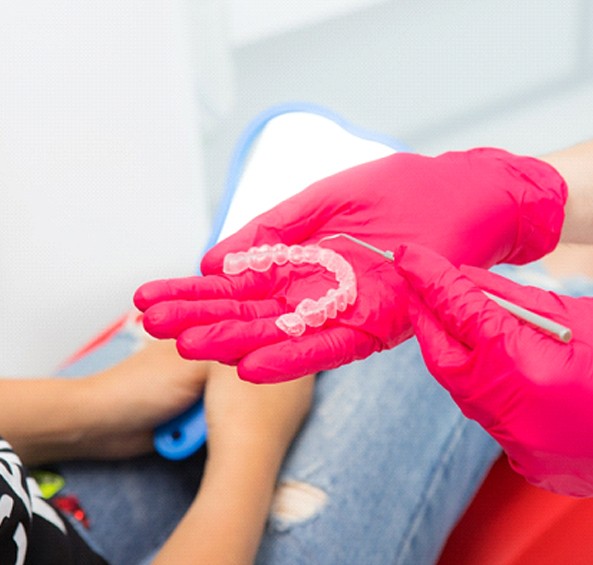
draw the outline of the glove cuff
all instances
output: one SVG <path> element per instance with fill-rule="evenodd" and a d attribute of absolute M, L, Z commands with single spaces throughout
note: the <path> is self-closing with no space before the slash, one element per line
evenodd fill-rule
<path fill-rule="evenodd" d="M 477 153 L 479 157 L 492 158 L 499 161 L 509 176 L 511 187 L 509 187 L 518 206 L 519 215 L 515 241 L 509 253 L 500 262 L 523 264 L 539 259 L 553 250 L 559 241 L 565 216 L 565 206 L 568 194 L 567 184 L 557 170 L 548 163 L 532 157 L 515 155 L 500 149 L 482 148 L 471 151 Z"/>

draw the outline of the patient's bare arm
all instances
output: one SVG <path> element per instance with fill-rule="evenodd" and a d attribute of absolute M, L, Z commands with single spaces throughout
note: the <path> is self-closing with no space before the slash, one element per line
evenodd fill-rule
<path fill-rule="evenodd" d="M 0 379 L 0 396 L 3 400 L 0 412 L 0 434 L 11 443 L 24 462 L 29 465 L 74 458 L 118 458 L 138 455 L 152 450 L 152 434 L 155 427 L 191 405 L 201 395 L 211 364 L 190 362 L 180 358 L 172 342 L 150 342 L 144 349 L 113 367 L 90 376 L 76 379 L 50 378 Z"/>
<path fill-rule="evenodd" d="M 0 394 L 3 399 L 3 408 L 0 412 L 0 434 L 8 440 L 26 463 L 35 464 L 74 458 L 117 458 L 137 455 L 151 450 L 153 428 L 190 406 L 204 392 L 208 427 L 208 456 L 205 473 L 196 498 L 186 515 L 157 558 L 157 563 L 211 563 L 224 564 L 249 563 L 254 559 L 268 514 L 277 474 L 286 451 L 309 410 L 314 384 L 313 376 L 280 385 L 259 386 L 239 380 L 234 368 L 212 363 L 187 361 L 180 358 L 173 342 L 150 342 L 146 348 L 118 365 L 89 377 L 77 379 L 0 379 Z"/>
<path fill-rule="evenodd" d="M 555 167 L 565 180 L 568 186 L 568 199 L 566 207 L 566 217 L 563 228 L 562 237 L 563 243 L 593 244 L 593 140 L 543 156 L 539 158 Z"/>
<path fill-rule="evenodd" d="M 221 565 L 247 564 L 252 562 L 257 551 L 269 511 L 278 471 L 287 449 L 309 410 L 315 378 L 311 376 L 289 382 L 272 385 L 258 385 L 238 380 L 234 369 L 217 364 L 211 371 L 206 388 L 205 399 L 208 428 L 208 460 L 199 493 L 180 524 L 155 560 L 155 564 L 174 564 L 214 563 Z"/>

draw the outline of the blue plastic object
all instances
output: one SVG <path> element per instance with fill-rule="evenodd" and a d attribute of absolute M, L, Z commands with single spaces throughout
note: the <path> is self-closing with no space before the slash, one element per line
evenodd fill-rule
<path fill-rule="evenodd" d="M 397 151 L 411 151 L 408 146 L 386 135 L 367 131 L 348 122 L 327 108 L 310 103 L 296 102 L 274 106 L 258 115 L 246 129 L 237 144 L 231 161 L 221 204 L 213 225 L 212 231 L 204 252 L 213 246 L 218 240 L 235 193 L 254 143 L 270 120 L 285 114 L 297 112 L 315 114 L 329 119 L 350 133 L 360 138 L 378 142 Z M 157 452 L 167 459 L 180 460 L 188 457 L 200 449 L 206 441 L 207 433 L 203 399 L 198 403 L 174 419 L 159 427 L 155 432 L 154 445 Z"/>
<path fill-rule="evenodd" d="M 154 438 L 154 445 L 158 452 L 165 457 L 172 460 L 179 460 L 187 458 L 198 450 L 206 442 L 207 432 L 203 398 L 183 413 L 167 423 L 159 427 Z"/>

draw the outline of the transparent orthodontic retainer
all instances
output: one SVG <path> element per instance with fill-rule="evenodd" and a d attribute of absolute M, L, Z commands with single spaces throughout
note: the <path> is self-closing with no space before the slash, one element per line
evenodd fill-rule
<path fill-rule="evenodd" d="M 305 248 L 311 256 L 311 262 L 320 263 L 335 274 L 340 286 L 335 292 L 330 291 L 317 302 L 306 298 L 297 307 L 294 314 L 285 314 L 279 317 L 276 323 L 280 329 L 292 336 L 302 335 L 307 326 L 314 327 L 322 326 L 329 317 L 336 317 L 338 311 L 342 311 L 356 300 L 356 279 L 350 264 L 336 252 L 322 248 L 317 245 L 291 247 L 297 248 L 292 254 L 298 259 L 295 263 L 304 262 Z M 510 313 L 563 343 L 569 343 L 572 339 L 571 329 L 557 322 L 483 290 L 485 295 Z M 261 248 L 254 248 L 243 254 L 231 254 L 227 267 L 230 272 L 241 272 L 248 268 L 255 270 L 267 270 L 276 259 L 273 249 L 269 245 Z M 379 255 L 390 262 L 394 262 L 394 252 L 380 249 L 369 243 L 345 233 L 338 233 L 322 238 L 318 243 L 328 240 L 342 237 Z M 280 258 L 285 264 L 285 254 L 291 255 L 290 247 L 280 244 Z M 323 309 L 331 308 L 332 316 Z M 343 296 L 346 296 L 347 304 L 343 305 Z M 339 305 L 337 311 L 333 310 L 335 303 Z M 332 305 L 328 307 L 327 303 L 331 298 Z"/>
<path fill-rule="evenodd" d="M 330 288 L 325 295 L 318 299 L 306 298 L 299 303 L 293 312 L 283 314 L 276 319 L 277 327 L 291 337 L 297 337 L 303 334 L 307 327 L 321 327 L 327 320 L 336 318 L 357 300 L 357 285 L 356 276 L 352 267 L 340 254 L 330 249 L 323 248 L 316 244 L 288 246 L 282 243 L 271 246 L 266 244 L 244 251 L 227 254 L 224 259 L 223 272 L 228 275 L 237 275 L 249 269 L 258 272 L 266 272 L 275 265 L 284 265 L 288 263 L 297 266 L 301 264 L 318 264 L 334 275 L 338 284 L 338 288 Z"/>

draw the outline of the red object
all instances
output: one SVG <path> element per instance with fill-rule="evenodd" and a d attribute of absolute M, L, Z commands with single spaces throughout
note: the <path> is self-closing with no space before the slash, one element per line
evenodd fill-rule
<path fill-rule="evenodd" d="M 497 461 L 468 509 L 452 533 L 437 565 L 591 565 L 593 561 L 593 499 L 577 499 L 548 492 L 531 485 L 511 469 L 504 455 Z"/>
<path fill-rule="evenodd" d="M 87 529 L 89 529 L 90 525 L 86 512 L 83 510 L 77 497 L 72 495 L 55 496 L 51 501 L 53 505 L 67 515 L 71 515 Z"/>
<path fill-rule="evenodd" d="M 129 312 L 123 315 L 101 332 L 94 338 L 79 349 L 62 363 L 60 367 L 66 367 L 71 364 L 97 349 L 106 343 L 119 332 L 123 328 L 129 325 L 142 327 L 142 313 L 138 312 Z"/>
<path fill-rule="evenodd" d="M 99 334 L 93 339 L 78 350 L 64 361 L 61 366 L 65 367 L 75 362 L 110 340 L 126 323 L 129 320 L 130 314 L 125 314 Z"/>

